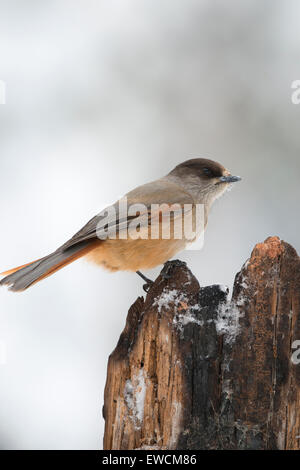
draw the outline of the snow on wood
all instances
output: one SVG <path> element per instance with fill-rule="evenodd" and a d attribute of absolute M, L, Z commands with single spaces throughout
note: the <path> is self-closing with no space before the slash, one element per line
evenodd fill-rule
<path fill-rule="evenodd" d="M 291 246 L 276 237 L 272 237 L 257 245 L 235 279 L 232 298 L 228 299 L 228 287 L 215 285 L 202 288 L 184 263 L 174 263 L 170 279 L 159 276 L 145 298 L 139 297 L 129 310 L 126 325 L 117 346 L 109 358 L 104 403 L 105 432 L 104 449 L 300 449 L 300 366 L 294 347 L 300 339 L 300 261 L 296 252 Z"/>

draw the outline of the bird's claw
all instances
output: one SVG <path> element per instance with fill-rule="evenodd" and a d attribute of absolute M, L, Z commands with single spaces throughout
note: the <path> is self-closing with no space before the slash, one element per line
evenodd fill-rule
<path fill-rule="evenodd" d="M 143 286 L 143 290 L 147 293 L 148 293 L 150 289 L 154 283 L 154 282 L 150 280 L 145 284 Z"/>

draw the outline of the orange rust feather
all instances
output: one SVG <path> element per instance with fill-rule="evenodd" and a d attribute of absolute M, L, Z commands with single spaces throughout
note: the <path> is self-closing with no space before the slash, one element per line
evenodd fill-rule
<path fill-rule="evenodd" d="M 81 257 L 84 256 L 95 248 L 99 243 L 99 241 L 97 241 L 84 248 L 80 251 L 76 253 L 75 253 L 65 260 L 60 262 L 57 264 L 53 266 L 41 276 L 32 283 L 31 285 L 33 285 L 42 280 L 50 276 L 59 270 Z"/>
<path fill-rule="evenodd" d="M 0 273 L 1 276 L 7 276 L 14 273 L 23 268 L 30 265 L 31 264 L 35 262 L 40 260 L 41 259 L 36 259 L 38 260 L 32 261 L 30 262 L 21 266 L 16 267 L 4 272 Z"/>

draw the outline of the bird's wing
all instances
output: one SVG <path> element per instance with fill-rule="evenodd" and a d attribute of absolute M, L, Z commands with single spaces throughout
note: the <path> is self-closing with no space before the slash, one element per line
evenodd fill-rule
<path fill-rule="evenodd" d="M 119 234 L 123 231 L 127 231 L 130 223 L 139 217 L 141 227 L 148 227 L 151 218 L 155 217 L 155 211 L 165 212 L 168 206 L 176 204 L 182 207 L 185 204 L 192 206 L 194 202 L 190 194 L 186 192 L 179 186 L 162 178 L 162 179 L 141 186 L 126 194 L 124 198 L 112 205 L 106 208 L 94 217 L 69 240 L 59 248 L 63 251 L 75 245 L 84 241 L 92 241 L 99 237 L 99 233 L 104 233 L 107 238 L 117 233 Z M 182 210 L 174 210 L 170 215 L 173 219 L 182 215 Z M 128 212 L 124 213 L 120 209 L 120 202 L 125 204 L 125 199 L 127 203 Z M 153 204 L 159 205 L 164 204 L 163 208 L 151 210 Z M 139 208 L 140 203 L 144 206 Z"/>

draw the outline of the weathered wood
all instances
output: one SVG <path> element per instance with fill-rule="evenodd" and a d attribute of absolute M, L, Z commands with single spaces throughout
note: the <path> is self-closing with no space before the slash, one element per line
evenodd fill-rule
<path fill-rule="evenodd" d="M 114 351 L 109 358 L 103 410 L 105 422 L 104 449 L 300 449 L 300 366 L 291 360 L 294 342 L 300 339 L 300 261 L 296 252 L 290 245 L 274 237 L 256 246 L 250 258 L 237 275 L 234 283 L 232 299 L 228 300 L 228 290 L 218 285 L 202 288 L 183 262 L 170 262 L 170 277 L 166 279 L 160 274 L 144 300 L 141 296 L 130 308 L 125 328 Z"/>

